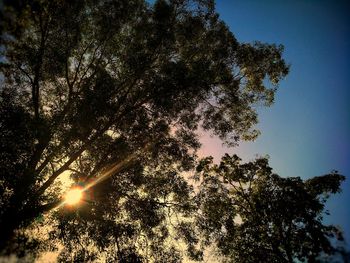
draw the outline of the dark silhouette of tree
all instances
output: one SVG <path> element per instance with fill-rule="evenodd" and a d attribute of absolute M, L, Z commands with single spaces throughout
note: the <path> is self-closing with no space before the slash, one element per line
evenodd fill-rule
<path fill-rule="evenodd" d="M 216 243 L 221 252 L 233 262 L 320 262 L 322 258 L 341 252 L 334 244 L 334 240 L 342 241 L 343 237 L 341 231 L 333 225 L 326 225 L 322 222 L 324 213 L 324 205 L 329 196 L 340 191 L 340 184 L 346 178 L 336 172 L 302 181 L 299 177 L 283 178 L 273 173 L 266 158 L 259 158 L 254 161 L 242 164 L 240 158 L 235 155 L 231 156 L 225 155 L 219 165 L 213 164 L 211 158 L 203 159 L 197 168 L 197 179 L 201 180 L 197 199 L 200 209 L 200 214 L 197 219 L 198 230 L 204 233 L 207 242 L 212 241 Z"/>
<path fill-rule="evenodd" d="M 283 47 L 259 43 L 239 43 L 215 12 L 213 0 L 159 0 L 153 5 L 141 0 L 79 0 L 75 1 L 53 0 L 34 0 L 30 1 L 4 1 L 0 11 L 1 48 L 0 131 L 0 254 L 34 255 L 62 246 L 58 261 L 86 262 L 98 259 L 110 262 L 142 262 L 146 260 L 158 262 L 179 262 L 183 256 L 174 240 L 186 246 L 189 257 L 200 260 L 202 248 L 198 247 L 203 232 L 193 232 L 193 220 L 199 205 L 203 214 L 205 207 L 193 200 L 194 190 L 183 173 L 195 169 L 197 162 L 196 153 L 200 146 L 196 132 L 199 126 L 231 145 L 256 138 L 258 131 L 253 127 L 257 122 L 256 105 L 271 105 L 279 82 L 289 71 L 282 57 Z M 223 219 L 219 214 L 235 216 L 236 212 L 231 206 L 232 196 L 218 200 L 219 212 L 212 211 L 206 222 L 213 232 L 207 232 L 206 237 L 215 236 Z M 65 188 L 60 178 L 68 173 L 74 185 L 84 187 L 83 200 L 77 206 L 64 204 Z M 232 241 L 224 240 L 218 247 L 231 249 Z M 329 244 L 324 237 L 322 249 Z M 306 242 L 313 243 L 306 235 Z"/>
<path fill-rule="evenodd" d="M 92 188 L 93 198 L 71 210 L 65 206 L 55 210 L 51 220 L 56 227 L 49 237 L 60 239 L 65 248 L 62 254 L 66 261 L 74 250 L 74 261 L 92 259 L 96 253 L 86 247 L 104 250 L 113 261 L 120 257 L 140 258 L 150 255 L 156 260 L 178 258 L 174 248 L 165 245 L 169 232 L 167 225 L 168 214 L 176 212 L 188 216 L 192 208 L 190 201 L 191 188 L 180 173 L 193 169 L 199 144 L 195 131 L 199 124 L 233 145 L 241 139 L 254 139 L 258 133 L 253 127 L 257 120 L 255 106 L 259 104 L 270 105 L 279 80 L 287 74 L 288 68 L 281 57 L 282 47 L 260 43 L 240 44 L 214 11 L 213 1 L 158 1 L 152 6 L 141 0 L 122 0 L 54 1 L 35 0 L 25 1 L 5 2 L 1 14 L 5 19 L 1 23 L 1 70 L 3 77 L 1 85 L 0 118 L 1 135 L 0 140 L 0 249 L 5 253 L 22 251 L 19 244 L 23 241 L 34 242 L 33 236 L 23 231 L 38 223 L 35 219 L 43 213 L 50 211 L 60 203 L 62 196 L 58 178 L 68 171 L 76 183 L 84 184 L 99 177 L 107 170 L 121 164 L 109 178 Z"/>

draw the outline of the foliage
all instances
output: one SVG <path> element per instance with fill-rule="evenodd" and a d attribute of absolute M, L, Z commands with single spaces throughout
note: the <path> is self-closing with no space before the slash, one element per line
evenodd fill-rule
<path fill-rule="evenodd" d="M 232 191 L 218 181 L 221 190 L 207 192 L 211 197 L 200 202 L 193 202 L 194 190 L 184 174 L 196 167 L 197 157 L 196 153 L 200 146 L 197 133 L 199 127 L 218 136 L 229 145 L 235 145 L 241 140 L 254 140 L 259 132 L 253 127 L 257 122 L 256 106 L 272 104 L 279 81 L 288 73 L 288 67 L 282 57 L 283 46 L 258 43 L 239 43 L 215 11 L 212 0 L 160 0 L 151 5 L 141 0 L 35 0 L 31 1 L 5 1 L 0 8 L 1 55 L 0 120 L 0 253 L 25 256 L 30 252 L 34 257 L 48 247 L 52 251 L 61 246 L 59 261 L 74 261 L 83 262 L 95 260 L 129 262 L 179 262 L 183 257 L 175 240 L 186 247 L 189 257 L 200 260 L 203 248 L 198 245 L 205 236 L 207 240 L 219 238 L 224 223 L 235 224 L 233 218 L 237 212 Z M 64 193 L 67 188 L 61 178 L 68 174 L 72 185 L 90 186 L 85 192 L 83 202 L 76 206 L 62 204 Z M 198 233 L 193 231 L 193 218 L 199 206 L 206 224 Z M 327 190 L 332 192 L 324 182 L 315 180 L 310 186 L 315 197 Z M 219 246 L 225 254 L 232 250 L 231 234 L 224 236 Z M 327 247 L 327 240 L 322 238 L 322 248 Z M 322 211 L 322 205 L 316 207 L 315 213 Z M 242 232 L 241 239 L 243 246 L 245 236 Z"/>
<path fill-rule="evenodd" d="M 59 177 L 68 172 L 75 183 L 86 184 L 114 167 L 119 166 L 109 178 L 90 189 L 94 196 L 73 210 L 65 207 L 54 210 L 52 222 L 56 226 L 50 236 L 64 244 L 62 258 L 82 261 L 95 258 L 99 251 L 107 251 L 105 257 L 115 261 L 117 257 L 139 259 L 149 255 L 156 261 L 178 257 L 172 246 L 166 245 L 169 235 L 169 214 L 177 213 L 184 217 L 188 216 L 194 208 L 190 202 L 191 188 L 181 173 L 193 169 L 199 145 L 196 130 L 199 124 L 232 144 L 241 139 L 254 139 L 258 132 L 253 127 L 257 120 L 255 106 L 260 103 L 270 105 L 279 80 L 287 74 L 288 68 L 281 57 L 282 47 L 258 43 L 252 44 L 240 44 L 217 15 L 212 1 L 158 1 L 152 6 L 141 0 L 128 1 L 118 0 L 55 1 L 36 0 L 32 1 L 5 2 L 2 11 L 1 34 L 2 51 L 1 69 L 2 75 L 0 109 L 0 197 L 1 249 L 6 253 L 17 252 L 15 239 L 21 229 L 30 228 L 41 213 L 49 212 L 60 202 L 64 190 L 59 183 Z M 87 247 L 94 248 L 86 252 Z"/>
<path fill-rule="evenodd" d="M 315 262 L 326 255 L 332 255 L 337 251 L 333 244 L 331 239 L 343 240 L 341 231 L 333 225 L 326 225 L 322 222 L 325 203 L 330 194 L 334 194 L 340 191 L 340 183 L 346 178 L 336 172 L 326 175 L 303 180 L 298 177 L 283 178 L 273 173 L 266 158 L 259 158 L 251 162 L 242 164 L 240 158 L 235 155 L 231 156 L 226 154 L 219 165 L 213 164 L 210 158 L 203 159 L 197 168 L 197 179 L 201 179 L 197 200 L 200 208 L 200 215 L 197 219 L 198 230 L 205 234 L 206 241 L 215 242 L 222 252 L 234 262 L 296 262 Z"/>

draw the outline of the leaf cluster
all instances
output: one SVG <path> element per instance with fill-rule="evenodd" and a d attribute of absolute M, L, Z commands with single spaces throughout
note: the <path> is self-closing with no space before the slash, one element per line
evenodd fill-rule
<path fill-rule="evenodd" d="M 334 240 L 342 241 L 343 237 L 341 232 L 336 226 L 323 224 L 324 206 L 326 201 L 329 196 L 340 191 L 340 184 L 346 178 L 335 171 L 330 174 L 306 180 L 296 177 L 283 178 L 273 173 L 266 158 L 260 158 L 247 163 L 241 163 L 241 159 L 237 155 L 230 156 L 226 154 L 222 159 L 219 165 L 213 164 L 211 158 L 203 159 L 198 165 L 196 178 L 201 181 L 197 197 L 197 202 L 200 208 L 197 220 L 198 231 L 204 233 L 207 242 L 215 242 L 223 254 L 227 256 L 233 262 L 295 262 L 317 262 L 321 256 L 335 254 L 337 249 L 334 245 Z"/>

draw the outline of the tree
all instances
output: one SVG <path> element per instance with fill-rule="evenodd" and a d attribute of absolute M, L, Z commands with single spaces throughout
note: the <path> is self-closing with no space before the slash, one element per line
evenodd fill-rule
<path fill-rule="evenodd" d="M 106 251 L 104 257 L 109 260 L 130 260 L 134 262 L 148 256 L 159 262 L 164 259 L 176 261 L 179 257 L 175 248 L 165 244 L 169 235 L 168 213 L 180 213 L 184 218 L 194 210 L 190 197 L 192 189 L 181 173 L 194 167 L 199 144 L 196 132 L 199 124 L 232 145 L 241 140 L 253 140 L 259 133 L 253 128 L 257 121 L 256 105 L 271 105 L 279 81 L 288 73 L 288 67 L 282 58 L 283 47 L 261 43 L 247 44 L 238 42 L 215 12 L 213 1 L 157 1 L 153 6 L 141 0 L 106 0 L 54 1 L 35 0 L 3 7 L 1 14 L 6 16 L 1 25 L 1 69 L 2 75 L 0 105 L 0 250 L 4 253 L 24 254 L 29 245 L 40 245 L 39 239 L 30 230 L 42 220 L 34 220 L 47 211 L 52 225 L 56 225 L 50 234 L 50 239 L 59 239 L 65 246 L 61 256 L 67 260 L 85 261 L 96 257 L 96 251 Z M 70 209 L 65 206 L 51 210 L 61 202 L 64 191 L 59 179 L 66 172 L 76 184 L 86 184 L 101 177 L 110 168 L 109 178 L 89 189 L 91 196 L 85 203 Z M 13 16 L 6 11 L 11 9 Z"/>
<path fill-rule="evenodd" d="M 235 155 L 231 156 L 225 154 L 219 165 L 213 164 L 211 158 L 203 159 L 197 167 L 197 179 L 201 179 L 197 200 L 200 210 L 197 220 L 198 231 L 203 232 L 207 242 L 215 242 L 222 253 L 234 262 L 318 262 L 327 255 L 332 255 L 339 252 L 333 243 L 334 239 L 342 241 L 343 237 L 341 231 L 333 225 L 326 225 L 322 222 L 324 213 L 324 205 L 329 196 L 340 191 L 340 184 L 346 178 L 336 172 L 302 181 L 299 177 L 283 178 L 273 173 L 266 158 L 259 158 L 251 162 L 242 164 L 240 158 Z"/>

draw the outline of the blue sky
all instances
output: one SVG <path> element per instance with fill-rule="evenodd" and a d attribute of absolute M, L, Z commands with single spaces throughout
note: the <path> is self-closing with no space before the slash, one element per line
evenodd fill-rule
<path fill-rule="evenodd" d="M 347 181 L 342 185 L 343 193 L 330 199 L 327 208 L 331 211 L 331 216 L 326 218 L 327 222 L 341 225 L 350 244 L 350 164 L 350 109 L 348 105 L 350 100 L 349 74 L 350 70 L 350 5 L 346 1 L 306 0 L 283 1 L 235 0 L 218 0 L 216 6 L 222 20 L 226 22 L 236 37 L 241 42 L 251 42 L 256 40 L 269 43 L 283 44 L 285 48 L 285 60 L 291 64 L 291 72 L 281 84 L 277 93 L 275 105 L 267 109 L 260 109 L 260 122 L 258 126 L 263 134 L 254 142 L 241 144 L 238 148 L 229 149 L 222 147 L 219 141 L 204 134 L 202 140 L 204 144 L 202 154 L 213 155 L 217 161 L 224 152 L 236 153 L 245 160 L 253 159 L 257 155 L 270 155 L 270 163 L 275 172 L 283 176 L 298 176 L 305 178 L 326 174 L 334 169 L 347 176 Z"/>

